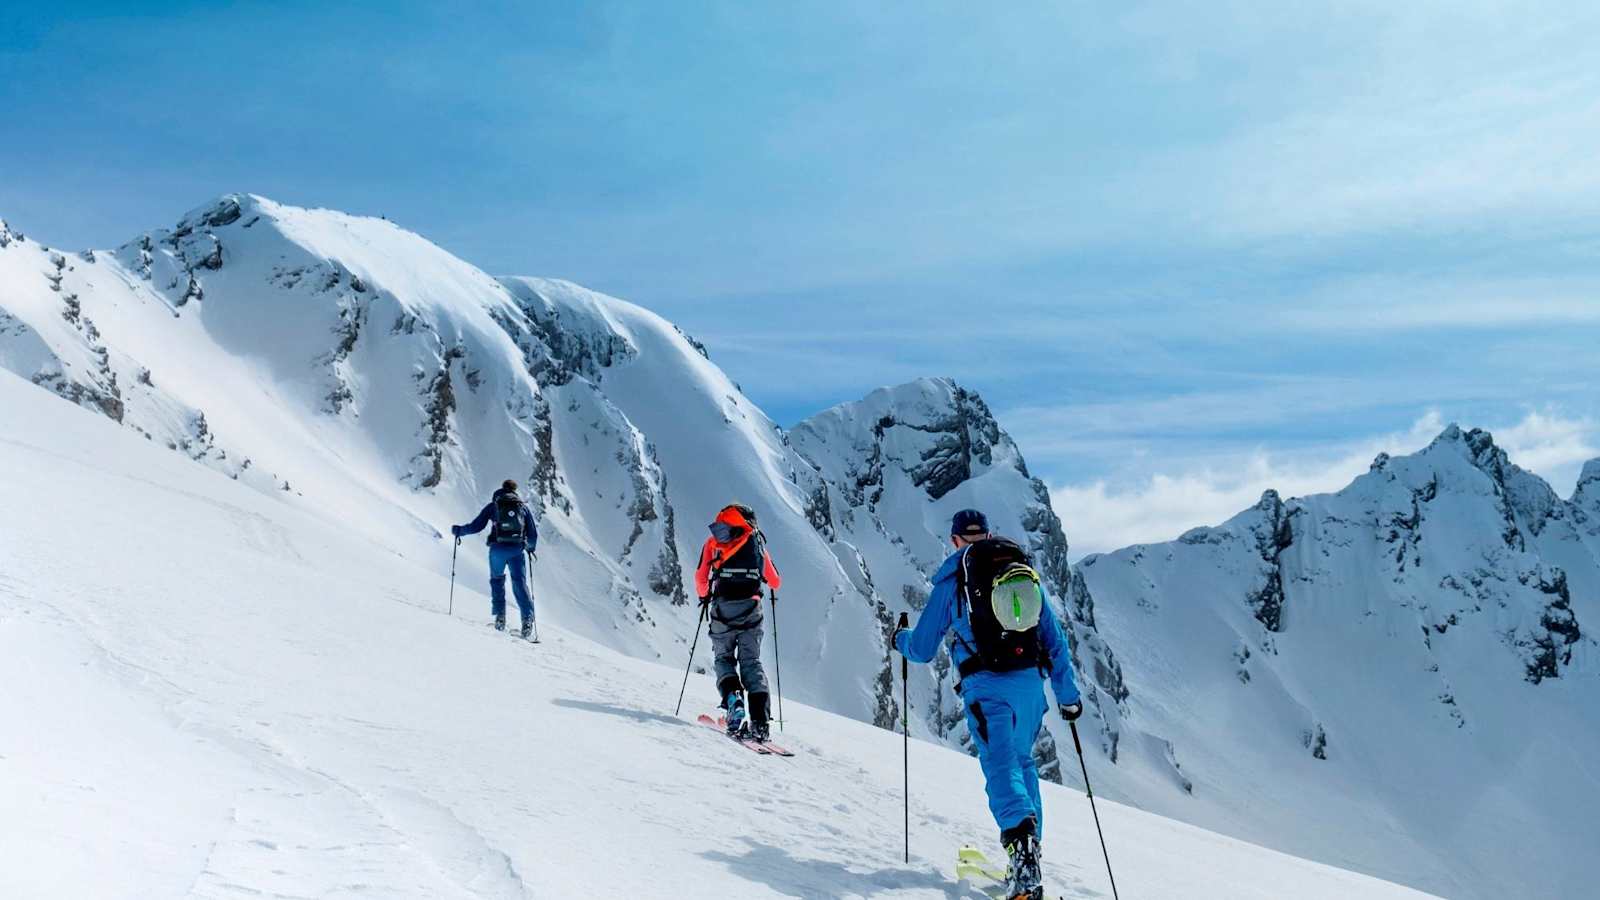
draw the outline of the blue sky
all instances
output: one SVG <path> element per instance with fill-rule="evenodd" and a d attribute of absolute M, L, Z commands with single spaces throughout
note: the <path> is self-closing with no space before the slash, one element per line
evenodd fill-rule
<path fill-rule="evenodd" d="M 494 273 L 562 276 L 644 304 L 683 324 L 781 422 L 920 374 L 951 374 L 983 393 L 1053 488 L 1077 548 L 1100 549 L 1224 518 L 1269 484 L 1295 491 L 1337 488 L 1375 448 L 1413 449 L 1443 420 L 1491 427 L 1566 493 L 1583 458 L 1600 455 L 1600 167 L 1600 7 L 1538 3 L 1017 3 L 995 9 L 956 3 L 161 4 L 4 4 L 0 25 L 0 215 L 49 244 L 111 246 L 226 191 L 251 191 L 291 203 L 386 215 Z"/>

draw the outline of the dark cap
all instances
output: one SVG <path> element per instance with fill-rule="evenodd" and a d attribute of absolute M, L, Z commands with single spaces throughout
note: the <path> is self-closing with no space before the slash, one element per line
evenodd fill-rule
<path fill-rule="evenodd" d="M 951 534 L 969 536 L 985 534 L 989 533 L 989 526 L 986 516 L 980 511 L 973 509 L 963 509 L 954 515 L 951 526 Z"/>

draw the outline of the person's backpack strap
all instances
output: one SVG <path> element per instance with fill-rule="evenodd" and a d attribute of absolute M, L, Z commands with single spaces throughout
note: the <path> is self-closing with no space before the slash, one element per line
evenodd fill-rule
<path fill-rule="evenodd" d="M 969 562 L 971 547 L 970 545 L 959 551 L 961 555 L 956 574 L 957 581 L 956 592 L 956 620 L 969 618 L 968 613 L 970 604 L 966 597 L 969 581 L 967 569 Z M 969 657 L 977 654 L 976 649 L 962 637 L 958 631 L 952 628 L 951 633 L 954 640 L 958 642 L 967 650 Z"/>

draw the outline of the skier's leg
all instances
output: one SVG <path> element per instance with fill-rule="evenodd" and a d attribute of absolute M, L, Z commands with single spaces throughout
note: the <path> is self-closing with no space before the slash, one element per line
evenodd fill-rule
<path fill-rule="evenodd" d="M 761 649 L 764 632 L 758 623 L 755 627 L 747 628 L 737 633 L 737 654 L 740 673 L 744 688 L 750 693 L 767 693 L 768 684 L 761 658 Z"/>
<path fill-rule="evenodd" d="M 1003 832 L 1014 827 L 1034 814 L 1033 802 L 1028 792 L 1023 773 L 1018 765 L 1016 719 L 1012 708 L 1004 697 L 988 691 L 977 692 L 970 678 L 965 685 L 968 689 L 968 723 L 978 752 L 979 762 L 985 777 L 989 807 L 998 827 Z"/>
<path fill-rule="evenodd" d="M 761 646 L 764 632 L 758 624 L 739 633 L 738 642 L 738 659 L 742 681 L 747 693 L 753 734 L 762 739 L 766 738 L 770 707 L 768 685 L 761 659 Z"/>
<path fill-rule="evenodd" d="M 533 612 L 531 596 L 529 591 L 527 575 L 527 562 L 525 554 L 517 553 L 507 560 L 510 572 L 512 590 L 519 609 L 522 622 L 527 623 L 531 621 Z"/>
<path fill-rule="evenodd" d="M 736 735 L 745 727 L 745 706 L 742 691 L 743 686 L 738 675 L 738 645 L 740 631 L 724 631 L 720 633 L 712 632 L 713 650 L 721 704 L 726 711 L 726 727 L 729 733 Z"/>
<path fill-rule="evenodd" d="M 497 547 L 491 547 L 489 553 L 490 580 L 491 594 L 491 611 L 497 620 L 504 619 L 506 602 L 505 591 L 505 572 L 508 561 L 508 557 Z"/>
<path fill-rule="evenodd" d="M 711 636 L 715 673 L 719 695 L 724 703 L 731 692 L 740 690 L 741 686 L 737 670 L 737 632 L 720 632 L 712 631 Z"/>
<path fill-rule="evenodd" d="M 1037 767 L 1034 759 L 1033 750 L 1045 715 L 1048 710 L 1041 684 L 1035 702 L 1027 703 L 1028 698 L 1020 696 L 1015 698 L 1015 707 L 1017 711 L 1017 739 L 1018 766 L 1022 773 L 1025 788 L 1031 800 L 1039 841 L 1043 840 L 1043 809 Z"/>

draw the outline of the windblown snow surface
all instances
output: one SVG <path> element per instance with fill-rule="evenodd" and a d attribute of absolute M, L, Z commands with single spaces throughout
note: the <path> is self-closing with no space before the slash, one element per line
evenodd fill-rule
<path fill-rule="evenodd" d="M 957 845 L 978 838 L 996 855 L 975 762 L 956 751 L 919 741 L 912 744 L 912 862 L 901 862 L 901 740 L 892 733 L 790 701 L 783 740 L 800 753 L 793 760 L 758 756 L 689 720 L 713 690 L 704 676 L 692 677 L 686 717 L 671 716 L 679 674 L 547 625 L 541 645 L 528 645 L 485 628 L 475 583 L 456 586 L 457 617 L 446 617 L 447 579 L 333 523 L 186 460 L 3 372 L 0 376 L 0 504 L 8 518 L 0 543 L 0 896 L 11 898 L 210 897 L 978 897 L 949 874 Z M 1124 897 L 1328 898 L 1425 896 L 1102 801 L 1101 811 Z M 1047 874 L 1052 890 L 1074 898 L 1109 896 L 1087 803 L 1077 791 L 1047 785 Z"/>
<path fill-rule="evenodd" d="M 1226 524 L 1067 565 L 1073 510 L 1058 510 L 982 397 L 946 379 L 922 378 L 822 412 L 787 430 L 768 418 L 686 333 L 646 309 L 557 280 L 492 276 L 391 222 L 230 194 L 110 251 L 59 252 L 0 222 L 0 367 L 60 398 L 7 388 L 0 439 L 59 447 L 72 404 L 122 427 L 110 460 L 94 445 L 66 456 L 127 483 L 137 460 L 228 493 L 232 526 L 156 526 L 163 503 L 115 515 L 66 501 L 67 476 L 30 457 L 0 473 L 13 497 L 0 530 L 0 596 L 27 596 L 28 622 L 55 621 L 104 669 L 94 641 L 135 662 L 118 677 L 233 685 L 216 703 L 280 702 L 251 732 L 271 744 L 309 720 L 330 744 L 357 745 L 318 708 L 340 687 L 394 713 L 420 702 L 461 751 L 454 771 L 510 779 L 536 816 L 535 791 L 579 784 L 571 771 L 532 771 L 539 752 L 605 759 L 594 745 L 529 748 L 546 721 L 559 741 L 617 718 L 550 704 L 561 696 L 659 714 L 657 663 L 681 671 L 695 623 L 691 573 L 710 518 L 730 500 L 755 506 L 786 582 L 779 608 L 786 700 L 888 728 L 901 722 L 900 686 L 885 643 L 898 613 L 921 611 L 953 510 L 974 505 L 1030 549 L 1066 625 L 1087 709 L 1078 726 L 1100 796 L 1294 855 L 1458 898 L 1583 897 L 1592 881 L 1592 811 L 1600 802 L 1600 643 L 1600 459 L 1590 464 L 1570 500 L 1510 462 L 1486 433 L 1451 427 L 1425 452 L 1389 459 L 1336 495 L 1284 500 L 1273 493 Z M 531 575 L 542 622 L 561 629 L 542 655 L 505 658 L 505 640 L 438 618 L 451 551 L 445 525 L 467 520 L 505 477 L 521 480 L 541 523 L 540 558 Z M 20 720 L 37 759 L 58 760 L 158 728 L 106 700 L 74 726 L 95 740 L 67 740 L 62 705 L 0 720 L 0 739 Z M 910 729 L 921 754 L 971 747 L 947 655 L 912 671 Z M 829 757 L 887 736 L 806 712 L 794 736 Z M 460 545 L 457 617 L 484 619 L 485 552 L 477 537 Z M 1082 787 L 1067 728 L 1052 716 L 1034 751 L 1044 777 Z M 220 795 L 232 775 L 199 771 L 165 805 L 108 803 L 93 823 Z M 155 785 L 185 769 L 154 750 L 117 755 L 134 785 Z M 409 732 L 372 734 L 373 766 L 399 766 L 413 748 Z M 1145 896 L 1243 896 L 1271 878 L 1238 884 L 1222 878 Z M 172 672 L 119 642 L 147 639 L 177 660 L 218 658 L 217 667 Z M 945 816 L 954 832 L 988 834 L 971 794 Z M 841 810 L 842 834 L 892 845 L 892 811 L 853 831 Z M 632 808 L 603 793 L 593 816 L 633 828 Z M 417 690 L 396 671 L 437 676 L 457 705 Z M 96 688 L 88 667 L 26 681 Z M 949 785 L 975 780 L 975 762 L 949 759 Z M 127 705 L 189 722 L 183 702 Z M 388 811 L 374 820 L 404 843 L 411 827 Z M 646 714 L 629 735 L 677 736 Z M 1075 831 L 1054 864 L 1088 859 Z M 52 806 L 81 830 L 84 811 L 55 796 Z M 252 817 L 301 815 L 279 798 Z M 543 663 L 599 673 L 561 681 Z M 43 665 L 52 657 L 11 654 L 4 666 Z M 690 709 L 712 693 L 698 676 L 690 683 Z M 384 635 L 425 608 L 414 630 Z M 1092 869 L 1078 869 L 1080 888 L 1095 891 Z M 20 756 L 0 746 L 0 774 Z M 461 806 L 439 786 L 425 794 Z"/>

